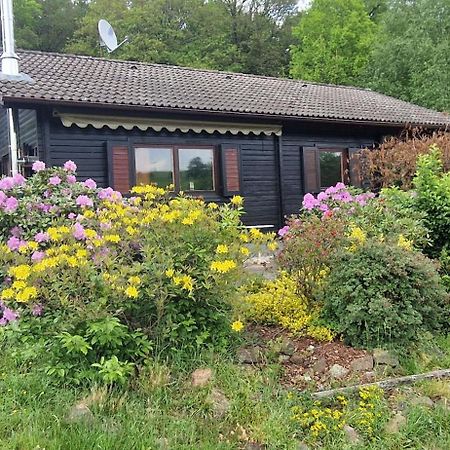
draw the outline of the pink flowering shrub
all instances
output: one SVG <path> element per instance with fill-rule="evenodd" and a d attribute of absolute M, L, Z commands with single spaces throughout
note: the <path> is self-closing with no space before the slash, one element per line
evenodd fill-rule
<path fill-rule="evenodd" d="M 36 342 L 42 343 L 47 354 L 52 356 L 48 372 L 78 381 L 97 377 L 109 367 L 118 365 L 122 374 L 131 374 L 134 366 L 152 351 L 191 351 L 203 346 L 224 344 L 232 334 L 232 300 L 235 295 L 243 261 L 249 256 L 248 243 L 263 243 L 273 238 L 256 230 L 246 231 L 240 221 L 243 198 L 235 197 L 229 205 L 219 205 L 181 196 L 173 197 L 166 190 L 152 186 L 139 186 L 133 189 L 132 196 L 125 199 L 111 188 L 99 189 L 93 180 L 73 181 L 75 165 L 67 162 L 64 168 L 47 169 L 36 162 L 34 174 L 29 180 L 4 178 L 2 191 L 7 198 L 13 197 L 19 202 L 13 213 L 4 210 L 0 211 L 0 296 L 5 326 L 20 315 L 19 326 L 36 323 Z"/>

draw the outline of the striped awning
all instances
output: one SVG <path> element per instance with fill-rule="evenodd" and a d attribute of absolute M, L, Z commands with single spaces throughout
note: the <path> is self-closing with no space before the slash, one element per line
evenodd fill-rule
<path fill-rule="evenodd" d="M 186 133 L 190 131 L 197 133 L 205 132 L 211 134 L 217 132 L 221 134 L 230 133 L 234 135 L 241 133 L 246 135 L 250 134 L 261 135 L 259 134 L 280 136 L 282 132 L 282 126 L 271 124 L 237 123 L 180 120 L 145 117 L 93 115 L 54 111 L 54 116 L 59 118 L 64 126 L 68 127 L 75 125 L 81 128 L 85 128 L 90 125 L 95 128 L 100 129 L 106 126 L 111 129 L 116 129 L 120 127 L 130 130 L 136 127 L 141 130 L 153 129 L 155 131 L 160 131 L 164 129 L 170 132 L 179 131 Z"/>

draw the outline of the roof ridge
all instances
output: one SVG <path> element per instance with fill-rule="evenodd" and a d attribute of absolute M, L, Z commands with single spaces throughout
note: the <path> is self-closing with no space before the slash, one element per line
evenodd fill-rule
<path fill-rule="evenodd" d="M 107 58 L 98 56 L 86 55 L 81 55 L 73 53 L 50 52 L 38 50 L 26 49 L 18 49 L 17 53 L 26 53 L 48 55 L 54 55 L 62 57 L 85 59 L 90 59 L 125 64 L 137 64 L 148 67 L 152 66 L 199 72 L 240 76 L 251 78 L 269 79 L 281 81 L 291 82 L 295 84 L 306 84 L 329 87 L 372 92 L 378 94 L 378 92 L 368 88 L 349 85 L 344 85 L 318 82 L 305 80 L 280 77 L 255 74 L 240 72 L 235 72 L 212 69 L 199 68 L 160 63 L 111 58 Z"/>

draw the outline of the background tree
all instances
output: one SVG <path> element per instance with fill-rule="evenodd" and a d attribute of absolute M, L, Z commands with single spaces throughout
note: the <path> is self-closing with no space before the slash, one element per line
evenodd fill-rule
<path fill-rule="evenodd" d="M 38 40 L 36 25 L 39 20 L 42 10 L 41 4 L 36 0 L 14 0 L 13 6 L 14 10 L 15 36 L 16 46 L 19 48 L 36 48 L 36 44 Z"/>
<path fill-rule="evenodd" d="M 359 84 L 368 63 L 370 51 L 374 41 L 376 26 L 370 17 L 362 0 L 315 0 L 302 17 L 298 25 L 293 28 L 293 33 L 298 42 L 291 47 L 292 59 L 290 73 L 291 77 L 320 82 L 339 84 Z"/>
<path fill-rule="evenodd" d="M 370 63 L 365 78 L 366 84 L 375 90 L 428 107 L 445 111 L 450 111 L 450 0 L 391 0 L 388 11 L 384 16 L 374 47 Z"/>

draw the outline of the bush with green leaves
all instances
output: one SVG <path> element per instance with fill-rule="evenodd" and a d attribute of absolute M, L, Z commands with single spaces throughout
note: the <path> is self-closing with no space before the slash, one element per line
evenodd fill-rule
<path fill-rule="evenodd" d="M 384 345 L 405 346 L 418 339 L 422 332 L 438 332 L 447 327 L 450 310 L 449 297 L 442 285 L 436 266 L 432 261 L 422 254 L 391 241 L 370 239 L 351 250 L 343 249 L 335 257 L 329 273 L 318 295 L 323 305 L 322 317 L 351 345 L 371 347 Z"/>

